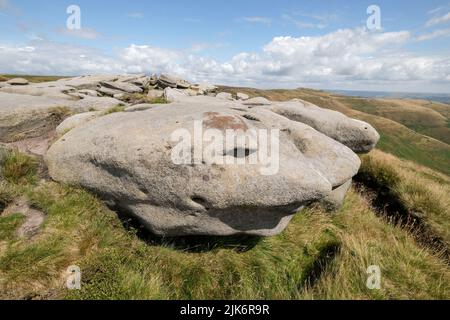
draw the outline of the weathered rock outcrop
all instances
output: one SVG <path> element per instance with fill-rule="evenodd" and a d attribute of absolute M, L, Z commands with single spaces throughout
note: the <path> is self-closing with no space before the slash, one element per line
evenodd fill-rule
<path fill-rule="evenodd" d="M 51 146 L 45 157 L 51 177 L 57 181 L 82 186 L 102 197 L 107 203 L 139 220 L 149 231 L 162 236 L 207 235 L 233 235 L 240 234 L 268 236 L 281 232 L 299 209 L 318 201 L 330 209 L 337 209 L 341 204 L 360 165 L 357 153 L 370 151 L 380 139 L 378 133 L 367 123 L 351 119 L 340 113 L 320 108 L 304 101 L 274 102 L 261 97 L 251 98 L 244 94 L 217 93 L 218 88 L 208 84 L 194 84 L 170 75 L 149 76 L 141 75 L 89 76 L 63 79 L 46 83 L 22 85 L 3 84 L 0 88 L 0 142 L 19 141 L 26 146 L 30 143 L 36 148 L 34 140 L 45 137 L 46 144 L 38 144 L 35 154 L 43 154 L 54 135 L 55 127 L 60 139 Z M 195 139 L 199 129 L 208 132 L 201 144 L 180 145 L 184 133 Z M 227 131 L 237 135 L 235 143 L 219 145 L 219 148 L 205 148 L 226 138 Z M 272 131 L 278 132 L 274 140 L 262 141 L 259 134 L 262 130 L 271 138 Z M 149 99 L 164 97 L 170 104 L 148 104 Z M 174 155 L 181 154 L 190 161 L 179 163 L 174 160 Z M 125 113 L 116 107 L 110 115 L 109 108 L 124 105 Z M 216 157 L 211 156 L 211 150 L 218 151 Z"/>
<path fill-rule="evenodd" d="M 99 98 L 86 96 L 83 100 L 71 100 L 42 96 L 37 96 L 22 94 L 15 94 L 0 92 L 0 142 L 10 142 L 29 138 L 36 137 L 54 129 L 68 116 L 72 113 L 84 112 L 94 110 L 105 110 L 124 103 L 118 100 L 111 98 Z"/>
<path fill-rule="evenodd" d="M 333 198 L 335 193 L 343 188 L 359 169 L 360 160 L 352 150 L 301 121 L 296 121 L 272 111 L 278 106 L 283 109 L 284 104 L 270 103 L 262 99 L 254 99 L 249 106 L 239 101 L 226 101 L 219 98 L 182 95 L 180 100 L 169 105 L 160 105 L 144 111 L 111 114 L 91 121 L 81 127 L 73 129 L 51 147 L 46 156 L 50 174 L 55 180 L 83 186 L 99 195 L 111 205 L 136 218 L 147 228 L 155 234 L 165 236 L 198 235 L 227 235 L 244 234 L 266 236 L 277 234 L 283 230 L 300 207 L 328 198 Z M 249 129 L 278 129 L 280 133 L 279 140 L 279 170 L 271 175 L 261 174 L 261 169 L 268 164 L 218 164 L 202 151 L 203 161 L 198 163 L 174 164 L 172 157 L 177 145 L 171 138 L 177 129 L 184 129 L 194 137 L 194 120 L 202 121 L 204 130 L 213 129 L 222 132 L 227 129 L 239 130 L 240 134 Z M 238 151 L 234 146 L 229 151 L 225 145 L 222 155 L 226 159 L 248 158 L 260 148 L 259 143 L 254 150 L 248 144 Z M 332 124 L 345 118 L 335 117 L 329 120 Z"/>

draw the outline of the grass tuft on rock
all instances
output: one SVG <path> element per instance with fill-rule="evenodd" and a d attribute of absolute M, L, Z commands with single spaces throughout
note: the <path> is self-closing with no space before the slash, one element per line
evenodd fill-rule
<path fill-rule="evenodd" d="M 116 113 L 123 112 L 125 109 L 125 107 L 120 105 L 116 105 L 118 106 L 114 106 L 108 109 L 104 112 L 104 116 L 105 115 Z"/>
<path fill-rule="evenodd" d="M 132 93 L 130 94 L 126 94 L 120 99 L 123 101 L 128 103 L 132 105 L 141 104 L 166 104 L 169 102 L 163 97 L 159 97 L 153 98 L 149 97 L 145 94 L 137 93 Z"/>

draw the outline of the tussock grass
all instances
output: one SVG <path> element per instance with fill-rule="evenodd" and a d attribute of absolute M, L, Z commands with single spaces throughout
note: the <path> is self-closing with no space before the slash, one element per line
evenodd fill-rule
<path fill-rule="evenodd" d="M 15 238 L 15 232 L 20 226 L 24 221 L 25 219 L 23 215 L 19 213 L 16 213 L 11 215 L 3 217 L 0 216 L 0 241 L 6 241 L 6 240 Z"/>
<path fill-rule="evenodd" d="M 65 78 L 67 77 L 57 76 L 43 76 L 23 75 L 5 74 L 1 74 L 3 75 L 0 75 L 0 82 L 2 81 L 6 81 L 15 78 L 23 78 L 27 80 L 32 83 L 40 83 L 45 82 L 54 81 Z M 2 79 L 6 79 L 7 80 L 2 80 Z"/>
<path fill-rule="evenodd" d="M 339 253 L 335 259 L 327 265 L 320 278 L 313 287 L 305 288 L 303 297 L 309 299 L 450 299 L 450 271 L 447 264 L 442 261 L 431 253 L 432 249 L 419 246 L 412 235 L 407 231 L 398 226 L 392 225 L 377 217 L 368 204 L 368 201 L 352 190 L 348 196 L 344 207 L 339 214 L 333 217 L 333 223 L 341 228 L 337 232 L 337 237 L 341 244 Z M 381 290 L 372 290 L 366 287 L 366 282 L 368 277 L 367 268 L 372 265 L 378 265 L 381 270 Z"/>
<path fill-rule="evenodd" d="M 112 107 L 106 110 L 103 114 L 104 115 L 106 115 L 116 113 L 122 112 L 126 109 L 124 108 L 126 107 L 118 105 L 113 107 Z"/>
<path fill-rule="evenodd" d="M 376 150 L 362 157 L 362 166 L 360 171 L 360 175 L 364 175 L 366 179 L 371 179 L 377 184 L 388 188 L 401 202 L 410 212 L 420 217 L 433 234 L 443 239 L 448 246 L 450 246 L 450 177 L 420 166 L 412 162 L 401 160 L 391 155 Z"/>
<path fill-rule="evenodd" d="M 133 93 L 131 94 L 126 94 L 120 99 L 123 101 L 133 105 L 140 104 L 166 104 L 169 102 L 163 97 L 159 97 L 153 98 L 149 97 L 144 93 L 145 94 L 137 93 Z"/>
<path fill-rule="evenodd" d="M 17 151 L 12 151 L 7 155 L 3 161 L 3 167 L 1 173 L 5 180 L 11 183 L 22 183 L 33 182 L 36 174 L 38 164 L 36 160 L 29 156 L 23 154 Z"/>

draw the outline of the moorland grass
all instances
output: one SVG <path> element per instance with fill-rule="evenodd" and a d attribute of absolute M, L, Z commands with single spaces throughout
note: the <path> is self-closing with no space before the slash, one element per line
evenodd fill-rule
<path fill-rule="evenodd" d="M 337 215 L 331 215 L 318 208 L 306 209 L 299 213 L 285 231 L 276 237 L 227 240 L 220 238 L 186 239 L 160 239 L 145 237 L 127 224 L 95 197 L 82 189 L 44 181 L 34 184 L 20 178 L 5 183 L 6 194 L 27 198 L 31 205 L 45 213 L 45 221 L 38 234 L 30 240 L 13 237 L 14 231 L 20 223 L 20 217 L 0 217 L 0 230 L 4 236 L 0 237 L 0 297 L 19 299 L 28 298 L 43 299 L 54 298 L 77 299 L 313 299 L 334 298 L 341 299 L 450 298 L 450 282 L 448 265 L 433 254 L 431 249 L 418 244 L 409 232 L 378 217 L 361 194 L 351 191 L 344 207 Z M 65 290 L 65 270 L 72 265 L 80 266 L 82 273 L 82 290 L 76 291 Z M 371 290 L 366 287 L 367 267 L 374 264 L 380 265 L 382 273 L 382 290 Z M 386 182 L 396 180 L 391 173 L 381 175 Z M 428 169 L 426 175 L 441 176 Z M 422 175 L 421 167 L 416 167 L 418 175 Z"/>

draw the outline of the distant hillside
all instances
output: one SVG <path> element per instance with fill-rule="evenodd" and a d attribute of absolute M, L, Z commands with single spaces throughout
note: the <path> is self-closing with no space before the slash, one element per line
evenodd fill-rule
<path fill-rule="evenodd" d="M 338 111 L 350 116 L 370 123 L 381 133 L 381 139 L 377 149 L 396 155 L 401 158 L 415 162 L 450 175 L 450 105 L 421 100 L 381 99 L 372 99 L 344 96 L 317 90 L 305 89 L 284 90 L 280 89 L 274 90 L 262 90 L 250 88 L 226 87 L 221 87 L 222 90 L 232 93 L 241 92 L 254 96 L 262 96 L 272 100 L 284 101 L 299 98 L 322 107 Z"/>
<path fill-rule="evenodd" d="M 349 96 L 368 98 L 375 98 L 379 99 L 383 98 L 398 99 L 405 99 L 424 100 L 445 103 L 450 104 L 450 94 L 438 93 L 418 93 L 396 92 L 370 91 L 364 91 L 342 90 L 326 90 L 338 94 Z"/>
<path fill-rule="evenodd" d="M 43 76 L 25 75 L 5 74 L 0 74 L 0 82 L 9 80 L 15 78 L 23 78 L 27 80 L 32 83 L 39 83 L 44 82 L 55 81 L 66 77 L 56 76 Z"/>

